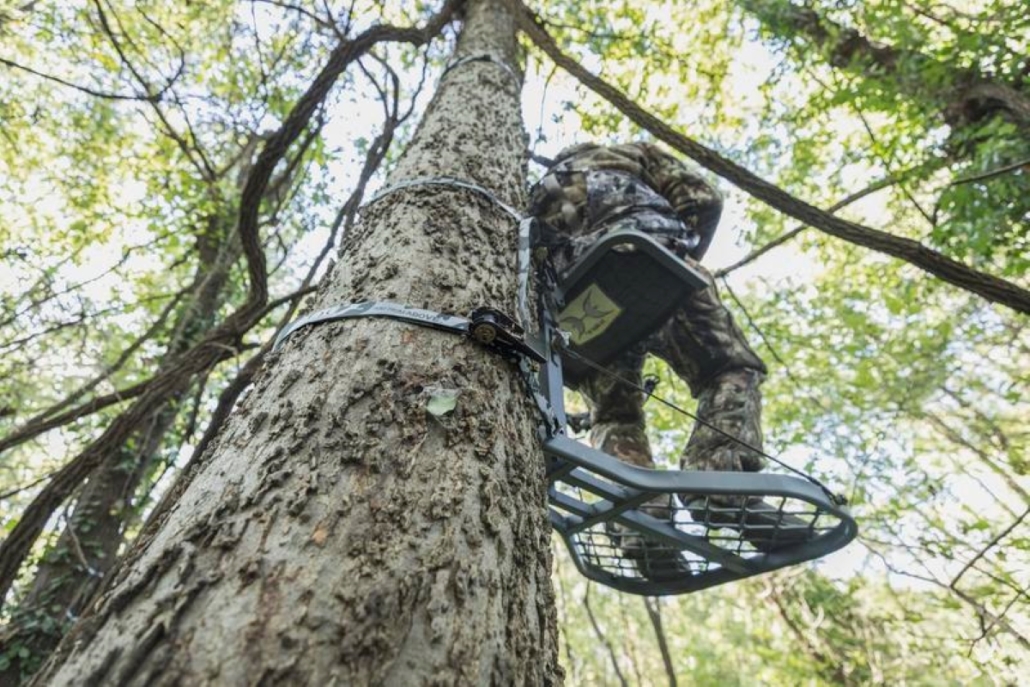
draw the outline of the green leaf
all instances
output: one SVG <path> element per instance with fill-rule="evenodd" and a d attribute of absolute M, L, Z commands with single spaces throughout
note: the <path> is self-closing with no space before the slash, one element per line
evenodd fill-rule
<path fill-rule="evenodd" d="M 456 389 L 447 389 L 434 387 L 427 390 L 430 396 L 426 406 L 427 411 L 432 415 L 439 417 L 448 415 L 454 411 L 457 405 L 457 401 L 460 391 Z"/>

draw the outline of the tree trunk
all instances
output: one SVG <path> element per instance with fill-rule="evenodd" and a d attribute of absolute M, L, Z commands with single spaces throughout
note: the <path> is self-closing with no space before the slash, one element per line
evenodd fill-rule
<path fill-rule="evenodd" d="M 512 364 L 456 336 L 381 318 L 314 326 L 294 335 L 230 420 L 159 527 L 136 545 L 95 605 L 37 677 L 36 684 L 397 684 L 551 684 L 559 682 L 542 455 L 534 431 L 537 419 Z M 365 209 L 363 222 L 350 233 L 338 266 L 321 287 L 315 307 L 364 300 L 391 300 L 444 312 L 464 313 L 481 304 L 514 310 L 515 227 L 502 210 L 472 193 L 455 188 L 415 187 L 387 196 Z M 494 61 L 470 61 L 447 73 L 391 183 L 422 176 L 452 175 L 487 186 L 513 206 L 523 202 L 525 139 L 519 114 L 519 83 Z M 512 20 L 495 0 L 470 1 L 458 55 L 487 53 L 514 68 L 516 47 Z M 454 411 L 439 417 L 427 412 L 427 403 L 445 388 L 458 394 Z"/>

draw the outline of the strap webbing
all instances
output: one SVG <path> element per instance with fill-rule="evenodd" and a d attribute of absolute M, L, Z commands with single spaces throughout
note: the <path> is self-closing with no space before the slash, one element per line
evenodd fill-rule
<path fill-rule="evenodd" d="M 508 64 L 487 53 L 464 56 L 453 61 L 447 65 L 441 75 L 441 79 L 446 76 L 449 72 L 465 64 L 472 62 L 488 62 L 498 66 L 505 70 L 512 78 L 520 83 L 521 79 L 515 69 Z"/>
<path fill-rule="evenodd" d="M 395 192 L 406 189 L 421 186 L 444 186 L 473 191 L 486 198 L 499 207 L 516 221 L 521 221 L 523 216 L 519 211 L 499 199 L 497 195 L 488 189 L 476 183 L 446 176 L 437 177 L 420 177 L 399 182 L 381 190 L 370 199 L 366 205 L 370 205 Z"/>
<path fill-rule="evenodd" d="M 467 318 L 445 314 L 433 311 L 414 308 L 390 302 L 369 301 L 337 306 L 312 313 L 295 321 L 286 327 L 279 333 L 273 346 L 273 350 L 280 348 L 285 340 L 298 329 L 308 325 L 359 317 L 386 317 L 440 330 L 463 335 L 467 334 L 469 321 Z"/>
<path fill-rule="evenodd" d="M 530 330 L 531 317 L 528 302 L 532 244 L 532 230 L 535 220 L 531 217 L 526 217 L 519 221 L 517 264 L 517 313 L 521 325 L 526 332 Z"/>
<path fill-rule="evenodd" d="M 470 326 L 474 321 L 467 318 L 381 301 L 369 301 L 338 306 L 317 311 L 295 321 L 283 329 L 277 337 L 273 346 L 273 351 L 278 350 L 289 336 L 301 328 L 309 325 L 362 317 L 386 317 L 472 338 Z M 528 394 L 533 401 L 542 418 L 542 429 L 544 437 L 551 437 L 562 429 L 549 400 L 542 392 L 534 369 L 529 356 L 509 346 L 488 345 L 484 346 L 511 359 L 517 359 L 519 372 Z"/>

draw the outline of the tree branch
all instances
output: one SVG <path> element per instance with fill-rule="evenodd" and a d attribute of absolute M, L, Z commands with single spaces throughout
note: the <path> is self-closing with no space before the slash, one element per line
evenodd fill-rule
<path fill-rule="evenodd" d="M 1006 620 L 1003 615 L 995 614 L 971 596 L 956 588 L 951 588 L 945 583 L 935 577 L 922 575 L 899 569 L 891 564 L 885 554 L 871 546 L 869 542 L 860 536 L 859 540 L 866 548 L 877 557 L 890 572 L 902 576 L 929 583 L 952 593 L 968 605 L 977 613 L 979 617 L 989 622 L 991 627 L 997 626 L 1011 636 L 1025 649 L 1030 650 L 1030 640 Z"/>
<path fill-rule="evenodd" d="M 806 225 L 800 225 L 762 246 L 732 265 L 716 271 L 713 276 L 717 278 L 724 277 L 730 273 L 752 262 L 773 249 L 789 241 L 809 227 Z M 848 196 L 827 208 L 826 212 L 833 213 L 857 201 L 894 184 L 898 182 L 897 177 L 889 177 L 873 183 L 861 190 Z"/>
<path fill-rule="evenodd" d="M 162 311 L 148 329 L 123 350 L 117 359 L 98 375 L 61 401 L 37 414 L 35 418 L 29 420 L 28 425 L 43 420 L 63 410 L 80 399 L 117 371 L 121 369 L 131 356 L 144 344 L 152 339 L 160 329 L 164 327 L 171 313 L 188 291 L 184 290 L 176 294 L 170 302 Z"/>
<path fill-rule="evenodd" d="M 969 570 L 992 548 L 1013 531 L 1016 527 L 1020 525 L 1030 512 L 1030 508 L 1028 508 L 1014 521 L 1006 528 L 989 541 L 986 546 L 982 549 L 969 561 L 962 568 L 951 581 L 948 586 L 954 590 L 956 586 L 965 573 Z"/>
<path fill-rule="evenodd" d="M 153 379 L 145 381 L 90 400 L 61 414 L 48 417 L 49 411 L 37 416 L 21 427 L 0 440 L 0 453 L 30 440 L 46 432 L 92 414 L 110 406 L 135 398 L 144 393 Z"/>
<path fill-rule="evenodd" d="M 1030 174 L 1030 157 L 980 173 L 956 179 L 947 185 L 954 186 L 988 180 L 1019 170 L 1023 171 Z"/>
<path fill-rule="evenodd" d="M 558 605 L 558 619 L 560 627 L 567 627 L 568 615 L 569 601 L 562 575 L 556 571 L 553 577 L 557 585 L 558 597 L 561 601 Z M 561 635 L 563 646 L 567 658 L 573 684 L 580 684 L 578 668 L 579 662 L 574 652 L 567 632 L 562 632 Z"/>
<path fill-rule="evenodd" d="M 915 413 L 916 417 L 921 417 L 929 421 L 931 425 L 937 429 L 940 434 L 953 443 L 967 449 L 971 452 L 993 472 L 1001 478 L 1012 491 L 1020 496 L 1025 503 L 1030 503 L 1030 493 L 1019 484 L 1009 472 L 995 462 L 987 452 L 975 445 L 967 439 L 942 417 L 929 410 L 924 410 Z"/>
<path fill-rule="evenodd" d="M 818 645 L 803 629 L 789 611 L 775 583 L 766 584 L 767 596 L 772 599 L 773 603 L 782 619 L 809 656 L 821 667 L 827 669 L 836 684 L 844 685 L 849 684 L 843 663 L 839 657 L 827 655 Z"/>
<path fill-rule="evenodd" d="M 13 488 L 5 492 L 0 493 L 0 501 L 4 501 L 24 491 L 26 491 L 50 479 L 54 473 L 48 473 L 28 483 L 18 487 Z"/>
<path fill-rule="evenodd" d="M 0 63 L 10 68 L 28 73 L 38 77 L 78 91 L 90 96 L 108 100 L 154 102 L 158 101 L 164 93 L 142 95 L 126 95 L 102 91 L 85 86 L 79 85 L 59 77 L 39 71 L 5 58 L 0 57 Z"/>
<path fill-rule="evenodd" d="M 252 4 L 264 3 L 286 10 L 292 11 L 311 20 L 317 27 L 334 32 L 339 38 L 343 37 L 338 28 L 330 21 L 319 16 L 313 12 L 299 5 L 277 0 L 252 0 Z"/>

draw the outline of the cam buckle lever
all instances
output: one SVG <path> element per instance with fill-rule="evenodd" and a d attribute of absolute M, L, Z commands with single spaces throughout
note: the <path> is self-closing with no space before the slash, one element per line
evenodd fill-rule
<path fill-rule="evenodd" d="M 545 361 L 545 357 L 525 341 L 523 328 L 511 318 L 495 308 L 484 306 L 475 309 L 468 316 L 468 335 L 477 342 L 512 358 L 524 356 L 541 363 Z"/>

